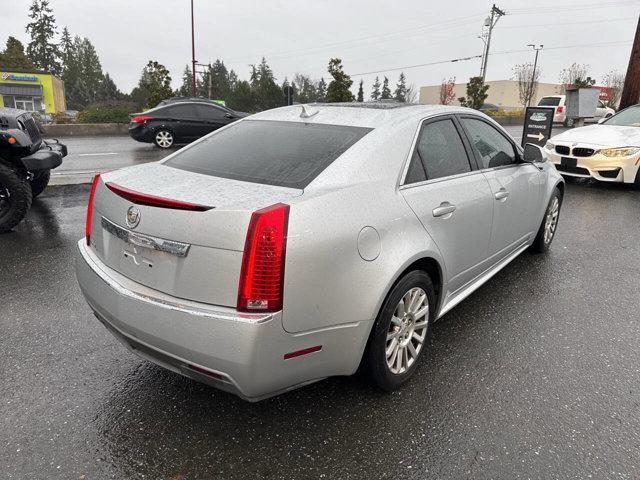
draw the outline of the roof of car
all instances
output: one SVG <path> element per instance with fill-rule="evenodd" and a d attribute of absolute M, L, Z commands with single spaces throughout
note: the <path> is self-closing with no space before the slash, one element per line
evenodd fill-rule
<path fill-rule="evenodd" d="M 395 123 L 406 120 L 416 120 L 440 113 L 473 113 L 479 115 L 485 115 L 480 112 L 468 108 L 452 106 L 378 102 L 350 102 L 348 103 L 320 103 L 288 106 L 265 111 L 252 115 L 249 119 L 285 121 L 299 121 L 307 123 L 315 123 L 357 126 L 374 128 Z"/>

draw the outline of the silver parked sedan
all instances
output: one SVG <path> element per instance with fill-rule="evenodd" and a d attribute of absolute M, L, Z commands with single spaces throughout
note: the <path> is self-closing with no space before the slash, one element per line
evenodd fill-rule
<path fill-rule="evenodd" d="M 81 288 L 96 317 L 121 341 L 139 355 L 166 368 L 254 401 L 334 375 L 352 375 L 362 362 L 380 388 L 391 390 L 409 380 L 426 348 L 431 325 L 527 248 L 540 252 L 547 251 L 555 233 L 564 190 L 562 179 L 540 148 L 528 144 L 523 151 L 500 126 L 483 114 L 466 108 L 384 104 L 325 104 L 279 108 L 250 116 L 213 133 L 157 163 L 136 166 L 96 176 L 91 190 L 85 238 L 78 243 L 77 276 Z"/>

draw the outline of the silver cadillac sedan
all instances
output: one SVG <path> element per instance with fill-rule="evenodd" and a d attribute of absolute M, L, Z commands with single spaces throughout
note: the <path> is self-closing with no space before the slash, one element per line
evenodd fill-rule
<path fill-rule="evenodd" d="M 457 107 L 353 103 L 285 107 L 252 115 L 219 130 L 155 163 L 140 165 L 95 176 L 90 195 L 85 238 L 79 242 L 76 267 L 79 284 L 97 319 L 132 352 L 173 371 L 255 401 L 332 376 L 353 374 L 361 365 L 380 388 L 391 391 L 410 379 L 426 349 L 431 325 L 527 248 L 545 253 L 554 238 L 564 191 L 563 181 L 541 148 L 528 144 L 522 150 L 499 125 L 480 112 Z"/>

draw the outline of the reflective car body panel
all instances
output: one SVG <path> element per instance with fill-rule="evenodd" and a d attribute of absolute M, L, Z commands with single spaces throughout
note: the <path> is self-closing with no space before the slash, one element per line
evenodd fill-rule
<path fill-rule="evenodd" d="M 308 105 L 303 116 L 299 105 L 262 112 L 226 126 L 155 164 L 143 165 L 104 174 L 97 183 L 93 209 L 90 246 L 80 241 L 77 263 L 77 277 L 87 300 L 100 320 L 134 352 L 177 372 L 255 400 L 332 375 L 347 375 L 356 371 L 382 303 L 395 282 L 418 262 L 428 261 L 437 266 L 438 316 L 449 310 L 532 243 L 553 190 L 563 181 L 549 162 L 534 165 L 522 162 L 522 151 L 497 124 L 481 113 L 460 107 L 324 105 Z M 326 126 L 333 140 L 342 126 L 358 130 L 359 139 L 316 172 L 298 189 L 251 180 L 244 181 L 185 170 L 175 160 L 207 148 L 244 122 L 263 122 L 271 128 L 287 121 L 309 129 Z M 289 205 L 282 310 L 267 314 L 244 314 L 236 308 L 245 241 L 253 214 L 275 204 Z M 207 211 L 188 211 L 133 204 L 108 188 L 109 183 L 141 193 L 207 206 Z M 501 141 L 501 147 L 466 130 L 461 121 L 463 116 L 482 121 Z M 188 246 L 188 253 L 184 256 L 145 247 L 144 236 Z M 458 140 L 463 172 L 456 174 L 449 163 L 449 125 L 454 125 Z M 117 236 L 102 227 L 102 219 L 134 233 Z M 127 211 L 133 206 L 139 210 L 139 224 L 127 226 Z M 265 158 L 278 150 L 261 139 Z M 324 148 L 323 140 L 306 146 L 302 148 Z M 313 346 L 310 354 L 288 355 Z M 437 152 L 436 164 L 430 154 Z"/>

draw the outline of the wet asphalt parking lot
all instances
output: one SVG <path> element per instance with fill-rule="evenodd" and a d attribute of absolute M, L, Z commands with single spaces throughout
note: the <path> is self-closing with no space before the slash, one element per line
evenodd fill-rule
<path fill-rule="evenodd" d="M 568 183 L 558 231 L 549 255 L 523 254 L 435 325 L 428 352 L 412 382 L 401 390 L 388 395 L 369 387 L 364 377 L 333 378 L 254 405 L 159 368 L 129 353 L 93 317 L 76 284 L 73 263 L 77 240 L 83 236 L 88 185 L 49 188 L 35 203 L 26 221 L 11 233 L 0 237 L 0 477 L 11 479 L 235 479 L 324 478 L 328 479 L 411 478 L 527 479 L 640 478 L 640 192 L 624 186 Z"/>

